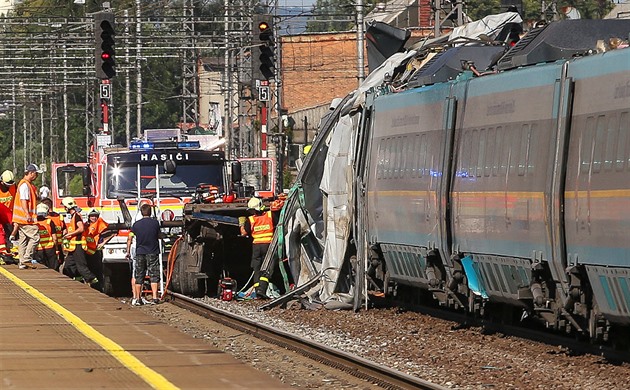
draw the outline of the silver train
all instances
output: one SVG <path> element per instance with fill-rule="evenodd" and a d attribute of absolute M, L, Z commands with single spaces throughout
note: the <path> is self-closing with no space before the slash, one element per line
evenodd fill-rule
<path fill-rule="evenodd" d="M 476 78 L 468 71 L 451 80 L 433 83 L 421 79 L 416 87 L 394 92 L 389 88 L 376 89 L 368 96 L 362 125 L 367 136 L 358 154 L 364 167 L 360 180 L 366 185 L 362 203 L 366 211 L 366 238 L 372 251 L 370 278 L 383 281 L 386 294 L 396 292 L 396 286 L 407 285 L 429 291 L 442 305 L 481 314 L 497 306 L 541 320 L 548 328 L 585 334 L 598 341 L 611 341 L 613 337 L 629 337 L 630 315 L 630 48 L 536 60 L 535 51 L 529 51 L 530 62 L 519 63 L 519 47 L 515 47 L 494 66 L 502 71 Z M 616 25 L 616 34 L 627 41 L 630 21 Z M 531 48 L 536 34 L 527 41 L 527 35 L 518 45 Z"/>

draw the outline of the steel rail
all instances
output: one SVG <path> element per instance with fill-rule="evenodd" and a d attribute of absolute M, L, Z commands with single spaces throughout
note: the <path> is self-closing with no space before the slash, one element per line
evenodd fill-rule
<path fill-rule="evenodd" d="M 365 359 L 359 356 L 347 353 L 307 339 L 302 339 L 295 335 L 226 311 L 180 294 L 171 292 L 169 302 L 179 307 L 209 319 L 273 344 L 293 351 L 324 364 L 388 389 L 407 389 L 411 388 L 437 390 L 444 390 L 444 387 L 392 369 Z"/>

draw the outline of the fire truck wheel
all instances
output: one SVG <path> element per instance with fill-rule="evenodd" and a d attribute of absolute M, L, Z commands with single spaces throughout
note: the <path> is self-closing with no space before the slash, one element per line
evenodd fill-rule
<path fill-rule="evenodd" d="M 205 293 L 205 278 L 200 278 L 198 273 L 189 271 L 189 264 L 198 264 L 195 256 L 202 256 L 202 253 L 197 253 L 193 250 L 194 245 L 198 245 L 200 250 L 197 252 L 204 252 L 200 244 L 189 245 L 183 241 L 177 248 L 177 253 L 173 270 L 172 281 L 172 287 L 173 291 L 178 292 L 184 295 L 194 297 L 202 297 Z"/>

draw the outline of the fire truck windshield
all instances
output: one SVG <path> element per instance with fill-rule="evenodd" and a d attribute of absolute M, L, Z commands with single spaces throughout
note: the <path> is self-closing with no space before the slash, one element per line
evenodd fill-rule
<path fill-rule="evenodd" d="M 188 197 L 193 195 L 198 185 L 202 183 L 211 184 L 217 187 L 219 192 L 223 192 L 224 188 L 223 173 L 223 165 L 218 162 L 183 161 L 176 163 L 176 167 L 172 169 L 165 167 L 166 164 L 153 162 L 140 163 L 140 169 L 138 173 L 138 163 L 132 163 L 128 164 L 120 162 L 106 167 L 106 174 L 105 193 L 108 199 L 120 196 L 136 195 L 138 191 L 138 175 L 140 182 L 140 192 L 145 196 L 157 193 L 158 185 L 160 196 Z"/>

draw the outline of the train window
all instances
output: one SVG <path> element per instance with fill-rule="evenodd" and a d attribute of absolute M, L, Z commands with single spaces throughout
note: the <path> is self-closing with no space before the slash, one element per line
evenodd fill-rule
<path fill-rule="evenodd" d="M 425 172 L 426 168 L 427 148 L 427 137 L 425 133 L 421 134 L 420 152 L 419 167 L 419 177 L 423 177 L 422 176 L 427 173 Z"/>
<path fill-rule="evenodd" d="M 384 156 L 386 141 L 385 139 L 381 138 L 379 142 L 377 158 L 377 179 L 383 179 L 384 164 L 385 160 Z"/>
<path fill-rule="evenodd" d="M 471 134 L 470 130 L 465 130 L 463 136 L 461 146 L 461 153 L 460 172 L 462 177 L 467 177 L 469 176 L 471 144 Z"/>
<path fill-rule="evenodd" d="M 590 166 L 592 159 L 593 147 L 595 124 L 595 118 L 592 116 L 586 118 L 586 127 L 583 134 L 582 138 L 580 140 L 580 154 L 581 158 L 580 173 L 583 174 L 588 174 L 590 171 Z"/>
<path fill-rule="evenodd" d="M 529 147 L 530 133 L 530 124 L 523 124 L 521 128 L 520 134 L 517 135 L 516 139 L 519 140 L 519 145 L 517 145 L 518 151 L 518 172 L 517 170 L 519 176 L 524 176 L 526 171 L 527 156 Z"/>
<path fill-rule="evenodd" d="M 479 129 L 479 152 L 477 162 L 477 177 L 481 177 L 484 173 L 484 166 L 486 150 L 486 129 Z"/>
<path fill-rule="evenodd" d="M 537 141 L 538 132 L 537 131 L 537 124 L 532 124 L 530 130 L 527 151 L 527 156 L 526 160 L 527 168 L 527 174 L 533 175 L 536 161 L 536 153 L 538 148 Z"/>
<path fill-rule="evenodd" d="M 400 166 L 400 161 L 401 157 L 400 146 L 401 146 L 400 137 L 395 137 L 393 140 L 392 161 L 393 164 L 392 169 L 392 178 L 396 178 L 399 176 Z"/>
<path fill-rule="evenodd" d="M 616 163 L 616 170 L 621 171 L 624 169 L 624 165 L 630 166 L 630 135 L 629 137 L 630 129 L 630 116 L 628 112 L 624 112 L 620 114 L 619 125 L 619 136 L 617 152 Z"/>
<path fill-rule="evenodd" d="M 419 149 L 420 137 L 417 133 L 413 139 L 412 150 L 410 154 L 412 158 L 410 162 L 411 166 L 411 177 L 418 177 L 418 171 Z"/>
<path fill-rule="evenodd" d="M 471 151 L 470 170 L 469 174 L 471 178 L 477 176 L 477 163 L 479 156 L 479 134 L 478 130 L 474 129 L 472 131 Z"/>
<path fill-rule="evenodd" d="M 619 129 L 617 125 L 617 116 L 614 114 L 612 114 L 609 119 L 606 133 L 606 147 L 604 152 L 604 156 L 603 167 L 605 171 L 611 171 L 616 154 L 617 142 L 618 142 L 617 138 Z"/>
<path fill-rule="evenodd" d="M 487 135 L 486 149 L 485 158 L 485 165 L 484 176 L 489 177 L 492 173 L 492 166 L 494 158 L 496 154 L 495 145 L 495 132 L 494 128 L 488 128 Z"/>
<path fill-rule="evenodd" d="M 601 167 L 603 160 L 603 151 L 605 144 L 605 140 L 607 128 L 607 119 L 605 115 L 600 115 L 597 119 L 596 125 L 596 129 L 594 145 L 593 162 L 592 173 L 600 173 Z"/>
<path fill-rule="evenodd" d="M 411 160 L 411 146 L 410 148 L 409 143 L 407 140 L 407 136 L 403 134 L 403 151 L 401 173 L 400 177 L 407 177 L 409 174 L 409 160 Z"/>
<path fill-rule="evenodd" d="M 507 175 L 509 171 L 511 162 L 512 134 L 512 129 L 507 125 L 502 132 L 502 137 L 503 139 L 501 148 L 501 153 L 499 175 L 503 176 Z"/>
<path fill-rule="evenodd" d="M 502 154 L 503 142 L 503 135 L 504 137 L 502 126 L 497 126 L 495 133 L 495 141 L 494 150 L 492 154 L 493 155 L 492 174 L 493 176 L 497 176 L 499 172 L 500 158 Z"/>

